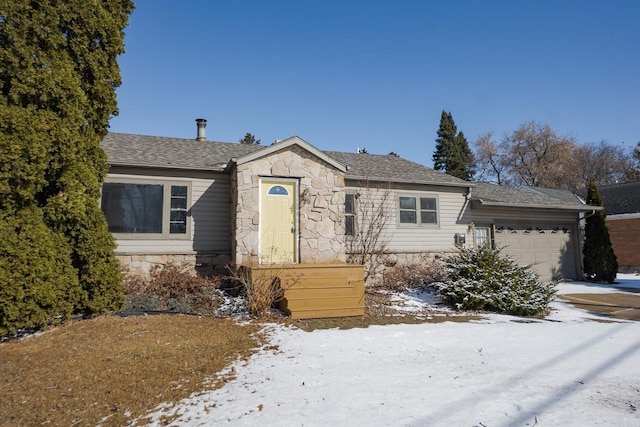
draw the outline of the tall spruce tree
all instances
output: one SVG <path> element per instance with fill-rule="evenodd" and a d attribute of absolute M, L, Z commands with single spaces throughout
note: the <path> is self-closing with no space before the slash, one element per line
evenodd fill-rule
<path fill-rule="evenodd" d="M 101 186 L 107 171 L 106 155 L 99 145 L 106 134 L 110 118 L 117 114 L 115 89 L 122 83 L 116 57 L 124 51 L 124 31 L 134 4 L 130 0 L 68 1 L 48 0 L 39 1 L 17 0 L 0 5 L 0 212 L 3 222 L 0 232 L 0 332 L 13 330 L 17 327 L 38 327 L 55 319 L 65 319 L 72 310 L 89 316 L 119 308 L 124 301 L 119 265 L 114 255 L 115 241 L 108 231 L 105 218 L 98 205 Z M 21 263 L 39 267 L 31 269 L 20 268 Z"/>
<path fill-rule="evenodd" d="M 618 267 L 617 259 L 614 253 L 607 228 L 605 222 L 606 215 L 604 211 L 600 211 L 591 216 L 587 217 L 585 225 L 585 239 L 583 251 L 585 275 L 587 279 L 599 282 L 604 281 L 611 283 L 615 280 Z M 595 182 L 592 178 L 588 183 L 587 190 L 587 204 L 594 206 L 602 206 L 602 200 L 596 186 Z"/>
<path fill-rule="evenodd" d="M 457 132 L 457 128 L 450 112 L 446 112 L 443 110 L 441 116 L 440 125 L 437 132 L 436 147 L 433 157 L 434 169 L 439 171 L 443 171 L 453 176 L 466 180 L 470 180 L 474 174 L 474 156 L 464 135 L 463 132 Z"/>

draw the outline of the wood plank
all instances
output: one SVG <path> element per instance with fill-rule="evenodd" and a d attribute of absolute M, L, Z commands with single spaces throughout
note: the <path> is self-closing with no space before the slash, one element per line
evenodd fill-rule
<path fill-rule="evenodd" d="M 289 288 L 285 290 L 285 297 L 290 300 L 301 299 L 310 299 L 322 297 L 326 297 L 328 295 L 338 297 L 344 297 L 357 296 L 363 293 L 363 290 L 356 286 L 349 286 L 347 287 L 317 288 Z"/>
<path fill-rule="evenodd" d="M 294 319 L 357 316 L 364 315 L 365 306 L 364 299 L 364 266 L 347 264 L 292 264 L 290 265 L 261 265 L 252 269 L 253 280 L 260 280 L 261 276 L 268 278 L 279 277 L 285 290 L 283 300 L 279 307 Z"/>

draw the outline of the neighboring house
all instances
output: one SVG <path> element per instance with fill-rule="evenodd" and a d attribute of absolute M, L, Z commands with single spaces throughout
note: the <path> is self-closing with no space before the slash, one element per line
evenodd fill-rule
<path fill-rule="evenodd" d="M 636 181 L 599 187 L 598 191 L 602 198 L 606 214 L 606 223 L 620 270 L 634 272 L 640 271 L 640 181 Z"/>
<path fill-rule="evenodd" d="M 204 137 L 204 123 L 199 121 L 198 140 L 112 133 L 108 134 L 102 145 L 107 152 L 110 169 L 103 188 L 102 207 L 118 244 L 116 254 L 126 268 L 147 271 L 153 263 L 187 260 L 203 268 L 220 269 L 228 263 L 262 265 L 286 263 L 293 265 L 334 265 L 346 262 L 350 235 L 358 232 L 354 227 L 355 204 L 368 202 L 363 197 L 371 187 L 385 188 L 389 195 L 385 200 L 389 221 L 384 231 L 388 249 L 400 262 L 416 254 L 452 252 L 456 245 L 499 244 L 523 264 L 532 264 L 544 280 L 581 277 L 581 245 L 578 225 L 580 213 L 593 210 L 579 201 L 534 191 L 520 191 L 488 184 L 470 183 L 396 156 L 322 151 L 296 136 L 265 146 L 207 141 Z"/>

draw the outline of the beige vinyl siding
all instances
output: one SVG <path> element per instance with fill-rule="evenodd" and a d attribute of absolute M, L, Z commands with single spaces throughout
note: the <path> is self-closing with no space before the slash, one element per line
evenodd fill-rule
<path fill-rule="evenodd" d="M 161 183 L 167 180 L 174 182 L 189 184 L 191 188 L 191 202 L 189 206 L 191 233 L 191 239 L 182 240 L 176 239 L 146 239 L 137 237 L 134 239 L 118 238 L 116 252 L 122 254 L 187 254 L 213 252 L 229 252 L 231 244 L 230 233 L 230 181 L 228 175 L 194 171 L 146 171 L 133 168 L 112 168 L 107 175 L 107 181 L 111 178 L 123 179 L 154 181 Z"/>
<path fill-rule="evenodd" d="M 454 239 L 456 233 L 465 233 L 467 229 L 467 223 L 460 219 L 466 200 L 464 194 L 468 192 L 466 188 L 449 188 L 445 187 L 407 184 L 390 189 L 386 210 L 391 217 L 385 231 L 384 236 L 387 242 L 387 250 L 396 253 L 434 252 L 450 251 L 455 248 Z M 438 224 L 408 225 L 399 223 L 398 214 L 398 196 L 433 197 L 437 198 L 438 214 Z M 366 194 L 367 188 L 357 186 L 352 182 L 348 182 L 346 192 Z M 375 203 L 379 203 L 379 196 Z"/>

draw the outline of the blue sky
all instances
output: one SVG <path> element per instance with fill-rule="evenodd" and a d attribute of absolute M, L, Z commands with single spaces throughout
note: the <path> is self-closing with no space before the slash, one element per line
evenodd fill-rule
<path fill-rule="evenodd" d="M 111 121 L 111 131 L 175 137 L 196 138 L 195 118 L 207 118 L 207 136 L 210 140 L 236 142 L 250 131 L 265 144 L 296 135 L 323 150 L 354 151 L 365 146 L 369 153 L 386 154 L 391 151 L 430 167 L 441 111 L 450 111 L 457 125 L 471 143 L 482 133 L 493 130 L 498 139 L 527 121 L 546 123 L 560 133 L 574 136 L 581 143 L 605 141 L 634 146 L 640 137 L 640 1 L 616 1 L 472 1 L 254 0 L 197 1 L 139 0 L 126 33 L 126 53 L 119 58 L 124 84 L 117 90 L 120 114 Z"/>

